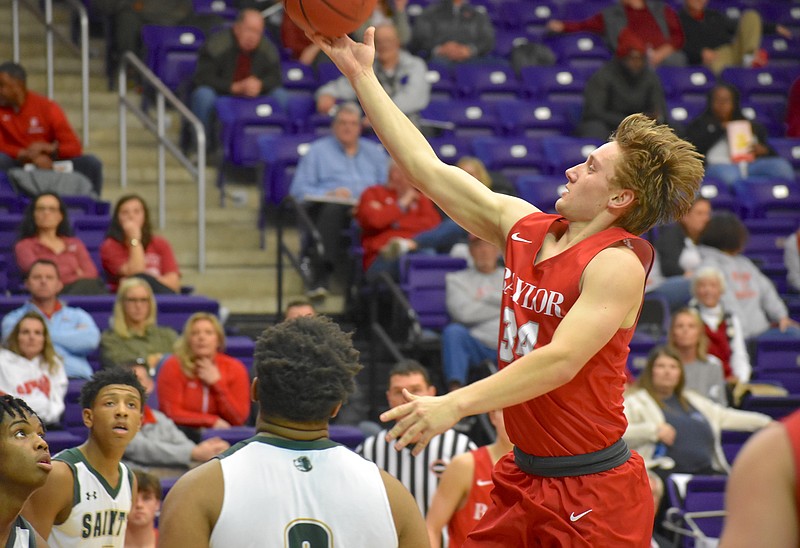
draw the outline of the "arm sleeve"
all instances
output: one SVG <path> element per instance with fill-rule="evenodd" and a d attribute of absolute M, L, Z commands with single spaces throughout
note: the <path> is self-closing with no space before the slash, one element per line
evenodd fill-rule
<path fill-rule="evenodd" d="M 787 280 L 790 286 L 797 291 L 800 291 L 800 251 L 798 248 L 798 239 L 797 232 L 785 240 L 784 249 L 784 263 L 787 269 Z"/>
<path fill-rule="evenodd" d="M 159 405 L 162 412 L 173 420 L 176 424 L 191 427 L 211 427 L 217 420 L 217 415 L 195 411 L 188 408 L 185 399 L 184 392 L 185 386 L 188 380 L 181 370 L 177 357 L 173 356 L 166 360 L 157 376 L 157 390 Z"/>
<path fill-rule="evenodd" d="M 101 333 L 100 352 L 101 365 L 103 369 L 111 368 L 126 363 L 140 356 L 132 356 L 129 350 L 122 340 L 120 336 L 111 329 L 107 329 Z"/>
<path fill-rule="evenodd" d="M 299 202 L 303 201 L 305 196 L 311 193 L 310 191 L 315 185 L 317 181 L 316 170 L 317 158 L 319 154 L 315 147 L 312 147 L 306 155 L 302 157 L 298 163 L 289 191 L 291 196 Z"/>
<path fill-rule="evenodd" d="M 16 261 L 19 268 L 22 273 L 27 273 L 30 268 L 37 258 L 33 248 L 35 244 L 35 238 L 25 238 L 17 242 L 14 248 Z"/>
<path fill-rule="evenodd" d="M 58 141 L 58 158 L 70 158 L 82 155 L 82 149 L 81 144 L 77 136 L 71 127 L 62 109 L 56 103 L 51 101 L 50 106 L 50 112 L 51 122 L 55 140 Z"/>
<path fill-rule="evenodd" d="M 628 424 L 625 434 L 623 435 L 623 439 L 634 447 L 649 443 L 656 443 L 658 439 L 657 435 L 659 424 L 652 420 L 648 420 L 640 402 L 635 398 L 626 397 L 624 401 L 624 411 Z"/>
<path fill-rule="evenodd" d="M 156 248 L 161 260 L 161 273 L 162 275 L 170 273 L 179 273 L 179 268 L 172 248 L 169 242 L 164 237 L 156 237 L 151 243 L 151 245 L 155 244 Z"/>
<path fill-rule="evenodd" d="M 230 94 L 230 87 L 232 82 L 227 78 L 223 77 L 218 69 L 220 59 L 211 54 L 211 46 L 213 43 L 213 37 L 201 48 L 198 56 L 198 60 L 193 80 L 195 86 L 209 86 L 218 94 L 223 95 Z"/>
<path fill-rule="evenodd" d="M 237 426 L 244 424 L 250 414 L 249 375 L 243 363 L 227 355 L 218 354 L 216 359 L 222 373 L 221 379 L 209 388 L 216 402 L 217 408 L 221 417 L 232 425 Z"/>
<path fill-rule="evenodd" d="M 583 32 L 591 32 L 597 34 L 603 34 L 605 30 L 605 24 L 602 12 L 598 12 L 597 14 L 581 21 L 564 21 L 564 33 Z"/>
<path fill-rule="evenodd" d="M 499 315 L 501 295 L 501 289 L 499 286 L 496 293 L 489 293 L 480 298 L 476 295 L 476 289 L 470 285 L 469 281 L 475 279 L 468 275 L 471 271 L 463 271 L 446 275 L 446 302 L 448 313 L 453 320 L 468 326 L 472 326 L 493 319 L 497 319 Z"/>
<path fill-rule="evenodd" d="M 50 386 L 49 400 L 50 406 L 48 412 L 41 418 L 48 423 L 54 423 L 58 422 L 65 408 L 65 398 L 68 385 L 68 381 L 64 367 L 60 360 L 58 360 L 59 364 L 56 372 L 50 376 L 51 388 Z"/>
<path fill-rule="evenodd" d="M 53 328 L 53 338 L 58 337 L 58 345 L 69 351 L 71 354 L 85 357 L 98 348 L 101 334 L 99 329 L 89 313 L 79 308 L 71 307 L 69 310 L 70 317 L 68 321 L 59 322 L 57 333 Z"/>
<path fill-rule="evenodd" d="M 675 50 L 679 52 L 682 48 L 684 43 L 684 35 L 679 18 L 675 10 L 668 6 L 665 6 L 664 11 L 669 34 L 669 36 L 665 37 Z"/>
<path fill-rule="evenodd" d="M 770 279 L 766 277 L 763 273 L 757 270 L 757 277 L 756 282 L 759 288 L 761 305 L 770 321 L 775 322 L 788 316 L 788 309 L 785 303 L 781 298 Z"/>
<path fill-rule="evenodd" d="M 191 461 L 191 454 L 195 444 L 163 413 L 153 410 L 156 420 L 155 424 L 143 426 L 126 448 L 125 453 L 125 458 L 138 463 L 155 466 L 188 466 Z"/>
<path fill-rule="evenodd" d="M 279 55 L 275 47 L 265 37 L 262 42 L 262 47 L 258 50 L 263 59 L 264 65 L 255 76 L 261 80 L 262 85 L 261 94 L 266 95 L 281 85 L 282 81 L 282 75 Z"/>
<path fill-rule="evenodd" d="M 355 92 L 346 77 L 342 76 L 328 82 L 319 88 L 315 94 L 315 98 L 325 95 L 329 95 L 338 100 L 355 100 L 357 96 Z"/>
<path fill-rule="evenodd" d="M 394 199 L 389 205 L 380 198 L 384 188 L 377 186 L 373 186 L 368 188 L 363 192 L 354 216 L 358 223 L 365 232 L 376 232 L 384 230 L 400 219 L 403 213 Z"/>
<path fill-rule="evenodd" d="M 405 77 L 407 80 L 404 85 L 400 86 L 392 97 L 393 101 L 401 111 L 407 114 L 419 112 L 429 104 L 430 100 L 430 93 L 431 85 L 425 78 L 427 68 L 424 62 L 420 59 L 415 57 L 410 65 L 410 69 Z"/>
<path fill-rule="evenodd" d="M 478 32 L 475 42 L 471 46 L 475 48 L 475 56 L 479 57 L 489 54 L 495 46 L 495 32 L 488 15 L 482 13 L 478 13 L 478 18 L 477 27 Z"/>
<path fill-rule="evenodd" d="M 123 265 L 127 262 L 129 254 L 125 245 L 111 238 L 106 238 L 101 245 L 100 250 L 100 255 L 102 266 L 106 273 L 113 279 L 117 279 L 121 276 L 120 271 Z"/>
<path fill-rule="evenodd" d="M 98 272 L 96 266 L 83 242 L 77 238 L 73 238 L 76 248 L 76 256 L 79 267 L 83 273 L 84 278 L 98 278 Z"/>

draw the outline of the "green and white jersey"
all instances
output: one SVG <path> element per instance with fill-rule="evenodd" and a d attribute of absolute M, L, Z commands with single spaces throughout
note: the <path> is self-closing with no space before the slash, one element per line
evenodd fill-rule
<path fill-rule="evenodd" d="M 219 456 L 224 482 L 224 496 L 221 511 L 210 538 L 211 547 L 279 547 L 284 548 L 397 547 L 398 541 L 388 497 L 378 467 L 343 446 L 327 439 L 308 442 L 295 441 L 258 435 L 235 445 Z"/>
<path fill-rule="evenodd" d="M 91 548 L 123 548 L 128 515 L 132 505 L 132 495 L 133 475 L 125 465 L 120 463 L 120 479 L 117 487 L 112 487 L 87 461 L 78 448 L 72 448 L 61 452 L 53 458 L 68 464 L 74 476 L 73 499 L 73 508 L 65 522 L 59 525 L 54 525 L 47 541 L 50 548 L 66 548 L 70 547 Z"/>
<path fill-rule="evenodd" d="M 18 516 L 12 528 L 7 542 L 4 548 L 37 548 L 36 536 L 33 528 L 30 523 L 21 516 Z"/>

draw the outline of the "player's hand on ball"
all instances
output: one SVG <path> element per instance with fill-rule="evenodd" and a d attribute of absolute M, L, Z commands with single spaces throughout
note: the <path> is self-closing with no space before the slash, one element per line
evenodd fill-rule
<path fill-rule="evenodd" d="M 357 43 L 347 36 L 331 39 L 319 34 L 308 35 L 336 65 L 342 73 L 351 80 L 361 74 L 372 70 L 375 55 L 374 40 L 375 27 L 370 27 L 365 31 L 363 43 Z"/>

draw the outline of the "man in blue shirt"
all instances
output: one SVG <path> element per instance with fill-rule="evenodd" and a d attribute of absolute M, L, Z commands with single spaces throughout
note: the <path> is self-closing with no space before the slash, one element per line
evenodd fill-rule
<path fill-rule="evenodd" d="M 98 347 L 100 340 L 100 332 L 91 315 L 82 309 L 65 305 L 56 297 L 63 287 L 56 264 L 49 260 L 39 259 L 31 266 L 25 281 L 25 285 L 31 295 L 31 299 L 19 308 L 8 313 L 2 320 L 2 337 L 5 341 L 17 323 L 26 312 L 33 311 L 39 313 L 45 320 L 56 352 L 63 358 L 65 370 L 69 378 L 91 378 L 93 371 L 86 357 Z"/>
<path fill-rule="evenodd" d="M 362 192 L 371 185 L 386 183 L 388 168 L 388 155 L 380 144 L 361 137 L 361 111 L 357 104 L 348 102 L 340 105 L 332 121 L 332 134 L 321 138 L 311 144 L 307 154 L 300 161 L 290 188 L 290 195 L 305 206 L 321 237 L 325 253 L 320 256 L 314 251 L 307 235 L 304 239 L 304 264 L 310 267 L 308 296 L 314 298 L 327 295 L 327 285 L 337 259 L 342 256 L 341 233 L 350 223 L 352 206 L 357 202 Z"/>

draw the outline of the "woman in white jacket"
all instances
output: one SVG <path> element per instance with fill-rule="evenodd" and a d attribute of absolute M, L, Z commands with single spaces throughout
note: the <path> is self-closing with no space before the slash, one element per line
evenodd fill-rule
<path fill-rule="evenodd" d="M 39 416 L 45 424 L 57 424 L 65 408 L 64 398 L 67 390 L 68 382 L 61 358 L 55 352 L 45 322 L 37 312 L 28 312 L 18 322 L 7 339 L 6 348 L 0 349 L 0 391 L 23 399 Z"/>
<path fill-rule="evenodd" d="M 739 410 L 719 405 L 706 397 L 690 390 L 684 390 L 684 371 L 679 355 L 668 347 L 656 347 L 650 354 L 645 368 L 638 380 L 638 386 L 625 395 L 624 404 L 628 427 L 623 438 L 630 447 L 640 453 L 649 467 L 659 468 L 664 471 L 698 474 L 728 473 L 730 468 L 721 446 L 721 430 L 756 431 L 773 420 L 765 414 Z"/>

